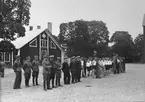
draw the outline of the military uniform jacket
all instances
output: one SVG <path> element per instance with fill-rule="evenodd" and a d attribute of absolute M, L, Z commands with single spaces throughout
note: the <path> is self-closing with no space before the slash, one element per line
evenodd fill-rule
<path fill-rule="evenodd" d="M 61 70 L 61 63 L 56 61 L 55 64 L 56 70 Z"/>
<path fill-rule="evenodd" d="M 38 60 L 34 60 L 32 63 L 32 70 L 35 71 L 39 71 L 39 61 Z"/>
<path fill-rule="evenodd" d="M 62 65 L 62 71 L 65 73 L 69 73 L 69 66 L 67 62 L 64 62 Z"/>
<path fill-rule="evenodd" d="M 32 65 L 30 61 L 25 61 L 24 66 L 23 64 L 23 69 L 25 73 L 31 73 L 31 69 Z"/>
<path fill-rule="evenodd" d="M 72 71 L 76 71 L 76 62 L 71 62 L 70 64 L 70 68 Z"/>
<path fill-rule="evenodd" d="M 79 70 L 81 69 L 81 62 L 79 61 L 74 62 L 76 63 L 76 69 Z"/>
<path fill-rule="evenodd" d="M 5 63 L 2 61 L 0 61 L 0 72 L 4 70 L 5 66 Z"/>
<path fill-rule="evenodd" d="M 13 68 L 14 72 L 20 72 L 21 70 L 21 65 L 20 61 L 18 61 L 16 60 L 13 65 Z"/>
<path fill-rule="evenodd" d="M 56 68 L 55 62 L 54 61 L 50 61 L 51 67 L 52 68 Z"/>
<path fill-rule="evenodd" d="M 42 62 L 43 69 L 43 73 L 46 74 L 50 73 L 51 70 L 50 70 L 52 66 L 51 66 L 50 62 L 44 59 Z"/>

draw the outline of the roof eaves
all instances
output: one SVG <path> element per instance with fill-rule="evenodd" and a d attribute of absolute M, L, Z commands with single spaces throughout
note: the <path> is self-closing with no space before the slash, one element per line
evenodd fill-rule
<path fill-rule="evenodd" d="M 49 34 L 53 41 L 54 41 L 61 51 L 63 51 L 62 47 L 60 45 L 55 39 L 52 34 L 47 28 L 45 31 L 48 35 Z"/>

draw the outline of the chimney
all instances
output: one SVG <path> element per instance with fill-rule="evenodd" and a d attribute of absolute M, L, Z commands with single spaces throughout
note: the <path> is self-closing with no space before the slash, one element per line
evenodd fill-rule
<path fill-rule="evenodd" d="M 32 31 L 33 30 L 33 26 L 29 26 L 29 31 Z"/>
<path fill-rule="evenodd" d="M 48 22 L 48 28 L 47 28 L 52 34 L 52 23 L 50 22 Z"/>
<path fill-rule="evenodd" d="M 41 29 L 41 26 L 39 25 L 37 25 L 37 29 Z"/>

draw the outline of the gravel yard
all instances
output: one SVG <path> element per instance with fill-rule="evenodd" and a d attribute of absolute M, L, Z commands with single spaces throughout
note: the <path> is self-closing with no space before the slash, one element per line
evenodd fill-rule
<path fill-rule="evenodd" d="M 66 85 L 63 84 L 63 81 L 62 83 L 63 87 L 56 88 L 52 90 L 43 91 L 42 78 L 42 73 L 40 70 L 39 79 L 39 86 L 32 86 L 32 79 L 31 81 L 30 79 L 30 84 L 31 86 L 27 89 L 24 85 L 24 75 L 22 78 L 22 89 L 14 90 L 13 88 L 13 84 L 15 77 L 15 75 L 12 69 L 6 69 L 5 72 L 5 78 L 1 78 L 1 89 L 0 93 L 1 93 L 0 101 L 3 102 L 145 102 L 145 65 L 141 64 L 127 64 L 126 66 L 127 68 L 126 73 L 123 73 L 114 75 L 110 75 L 106 77 L 100 79 L 96 79 L 91 77 L 85 78 L 82 79 L 82 82 L 74 84 Z"/>

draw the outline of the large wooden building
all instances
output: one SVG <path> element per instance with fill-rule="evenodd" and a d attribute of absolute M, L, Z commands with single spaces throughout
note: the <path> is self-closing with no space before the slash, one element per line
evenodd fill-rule
<path fill-rule="evenodd" d="M 42 59 L 44 55 L 45 54 L 50 55 L 54 55 L 55 59 L 58 57 L 62 58 L 61 59 L 61 62 L 63 62 L 64 57 L 64 53 L 62 48 L 58 42 L 56 40 L 52 34 L 52 24 L 50 23 L 48 23 L 48 28 L 46 29 L 36 29 L 29 31 L 26 32 L 26 36 L 24 37 L 18 38 L 17 40 L 12 42 L 15 46 L 17 50 L 17 53 L 14 54 L 13 52 L 7 53 L 3 53 L 4 58 L 2 59 L 6 59 L 3 61 L 6 61 L 12 64 L 13 64 L 14 59 L 14 55 L 20 55 L 22 63 L 26 58 L 28 56 L 30 56 L 32 60 L 36 54 L 39 58 L 39 60 L 43 60 Z"/>

